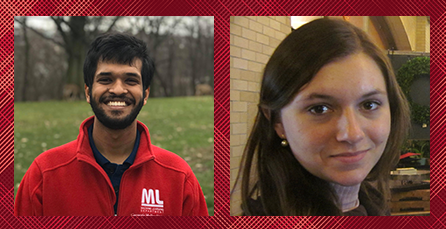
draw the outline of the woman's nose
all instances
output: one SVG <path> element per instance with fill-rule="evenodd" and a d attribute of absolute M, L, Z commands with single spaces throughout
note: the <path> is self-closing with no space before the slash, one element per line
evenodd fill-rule
<path fill-rule="evenodd" d="M 341 116 L 338 121 L 338 128 L 337 137 L 336 135 L 337 140 L 343 142 L 347 142 L 351 144 L 355 144 L 363 139 L 365 135 L 363 129 L 361 121 L 361 118 L 354 109 L 348 109 L 344 110 Z"/>

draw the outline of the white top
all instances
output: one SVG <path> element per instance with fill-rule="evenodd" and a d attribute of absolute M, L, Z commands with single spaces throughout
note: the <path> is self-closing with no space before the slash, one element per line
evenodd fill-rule
<path fill-rule="evenodd" d="M 356 208 L 359 206 L 359 200 L 358 196 L 360 187 L 360 184 L 359 184 L 352 186 L 344 186 L 337 184 L 333 183 L 329 183 L 333 188 L 338 198 L 340 204 L 339 208 L 343 211 L 341 212 L 347 212 Z"/>

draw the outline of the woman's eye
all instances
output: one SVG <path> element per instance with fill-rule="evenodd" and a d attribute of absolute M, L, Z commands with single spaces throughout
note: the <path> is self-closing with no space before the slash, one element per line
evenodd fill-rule
<path fill-rule="evenodd" d="M 328 106 L 324 105 L 318 105 L 310 107 L 309 111 L 312 113 L 317 115 L 324 114 L 330 111 L 330 108 Z"/>
<path fill-rule="evenodd" d="M 380 105 L 378 102 L 372 101 L 366 101 L 368 102 L 364 102 L 363 105 L 362 105 L 365 110 L 372 111 L 377 109 Z"/>

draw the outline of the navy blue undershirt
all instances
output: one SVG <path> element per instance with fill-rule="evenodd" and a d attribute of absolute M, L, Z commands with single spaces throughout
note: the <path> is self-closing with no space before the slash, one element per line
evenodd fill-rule
<path fill-rule="evenodd" d="M 94 143 L 92 134 L 93 126 L 92 124 L 88 129 L 88 131 L 90 146 L 93 152 L 95 158 L 97 162 L 104 170 L 108 176 L 111 182 L 115 192 L 116 196 L 116 202 L 114 205 L 114 211 L 116 215 L 117 213 L 118 200 L 119 194 L 119 190 L 121 179 L 123 174 L 134 162 L 139 145 L 140 139 L 140 134 L 137 129 L 137 133 L 135 143 L 132 151 L 128 158 L 121 164 L 112 163 L 99 152 Z"/>

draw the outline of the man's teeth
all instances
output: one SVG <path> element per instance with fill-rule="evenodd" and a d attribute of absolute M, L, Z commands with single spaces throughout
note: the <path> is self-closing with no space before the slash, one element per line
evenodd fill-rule
<path fill-rule="evenodd" d="M 106 105 L 111 106 L 126 106 L 126 103 L 122 101 L 111 101 Z"/>

